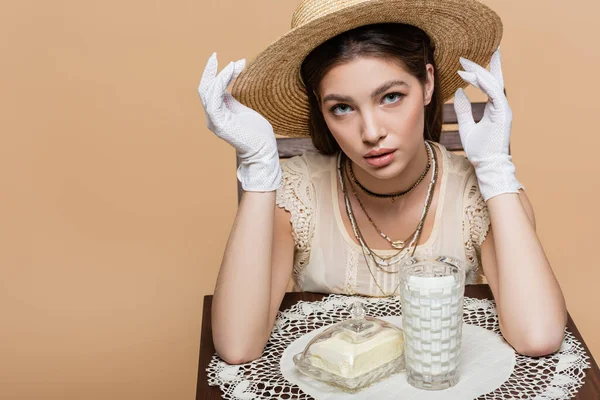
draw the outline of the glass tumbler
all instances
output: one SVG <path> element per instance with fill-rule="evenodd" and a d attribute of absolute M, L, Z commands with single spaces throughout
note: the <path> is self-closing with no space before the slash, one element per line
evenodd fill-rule
<path fill-rule="evenodd" d="M 403 263 L 400 290 L 402 305 L 402 317 L 405 340 L 405 358 L 408 383 L 420 389 L 435 390 L 445 389 L 457 385 L 459 378 L 459 368 L 462 332 L 464 287 L 465 277 L 461 261 L 451 257 L 435 255 L 409 258 Z"/>

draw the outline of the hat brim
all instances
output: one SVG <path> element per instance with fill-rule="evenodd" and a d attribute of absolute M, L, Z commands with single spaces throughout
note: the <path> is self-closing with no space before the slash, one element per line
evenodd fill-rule
<path fill-rule="evenodd" d="M 434 55 L 439 77 L 441 96 L 444 102 L 451 98 L 457 89 L 468 85 L 456 72 L 461 69 L 459 57 L 463 57 L 482 65 L 487 65 L 493 52 L 498 48 L 502 37 L 503 27 L 499 16 L 488 7 L 474 0 L 447 0 L 441 1 L 407 0 L 373 0 L 356 4 L 331 13 L 293 29 L 270 45 L 253 60 L 235 81 L 232 90 L 232 95 L 243 104 L 263 115 L 272 125 L 276 134 L 293 137 L 309 136 L 308 123 L 309 119 L 308 98 L 299 78 L 299 69 L 306 56 L 317 46 L 341 33 L 361 26 L 380 23 L 400 23 L 413 25 L 423 30 L 435 45 Z"/>

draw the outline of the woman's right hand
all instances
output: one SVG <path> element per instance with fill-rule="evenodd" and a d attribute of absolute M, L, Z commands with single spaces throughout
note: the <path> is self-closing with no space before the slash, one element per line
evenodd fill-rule
<path fill-rule="evenodd" d="M 226 90 L 230 83 L 241 73 L 245 66 L 244 59 L 229 64 L 217 75 L 218 64 L 215 52 L 209 59 L 202 76 L 198 90 L 206 115 L 207 127 L 219 137 L 227 142 L 235 148 L 241 160 L 237 175 L 245 191 L 257 191 L 262 192 L 276 190 L 281 184 L 281 171 L 276 140 L 272 126 L 265 118 L 255 111 L 243 105 Z"/>

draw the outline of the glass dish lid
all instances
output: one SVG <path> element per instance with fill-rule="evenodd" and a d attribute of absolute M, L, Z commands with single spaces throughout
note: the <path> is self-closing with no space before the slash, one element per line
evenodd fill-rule
<path fill-rule="evenodd" d="M 293 359 L 296 366 L 302 373 L 314 379 L 330 384 L 348 392 L 355 392 L 391 375 L 404 370 L 404 337 L 403 332 L 399 327 L 377 318 L 366 316 L 367 310 L 361 302 L 357 301 L 351 306 L 349 319 L 332 325 L 312 339 L 301 353 L 296 354 Z"/>

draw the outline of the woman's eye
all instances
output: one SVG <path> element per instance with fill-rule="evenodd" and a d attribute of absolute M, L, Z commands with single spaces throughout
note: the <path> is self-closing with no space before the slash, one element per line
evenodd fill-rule
<path fill-rule="evenodd" d="M 399 93 L 390 93 L 386 95 L 385 95 L 383 99 L 383 101 L 385 104 L 389 104 L 394 103 L 400 100 L 402 96 L 405 96 L 403 94 Z"/>
<path fill-rule="evenodd" d="M 343 104 L 338 104 L 331 108 L 331 112 L 336 115 L 342 115 L 346 114 L 351 111 L 351 107 L 349 105 Z"/>

